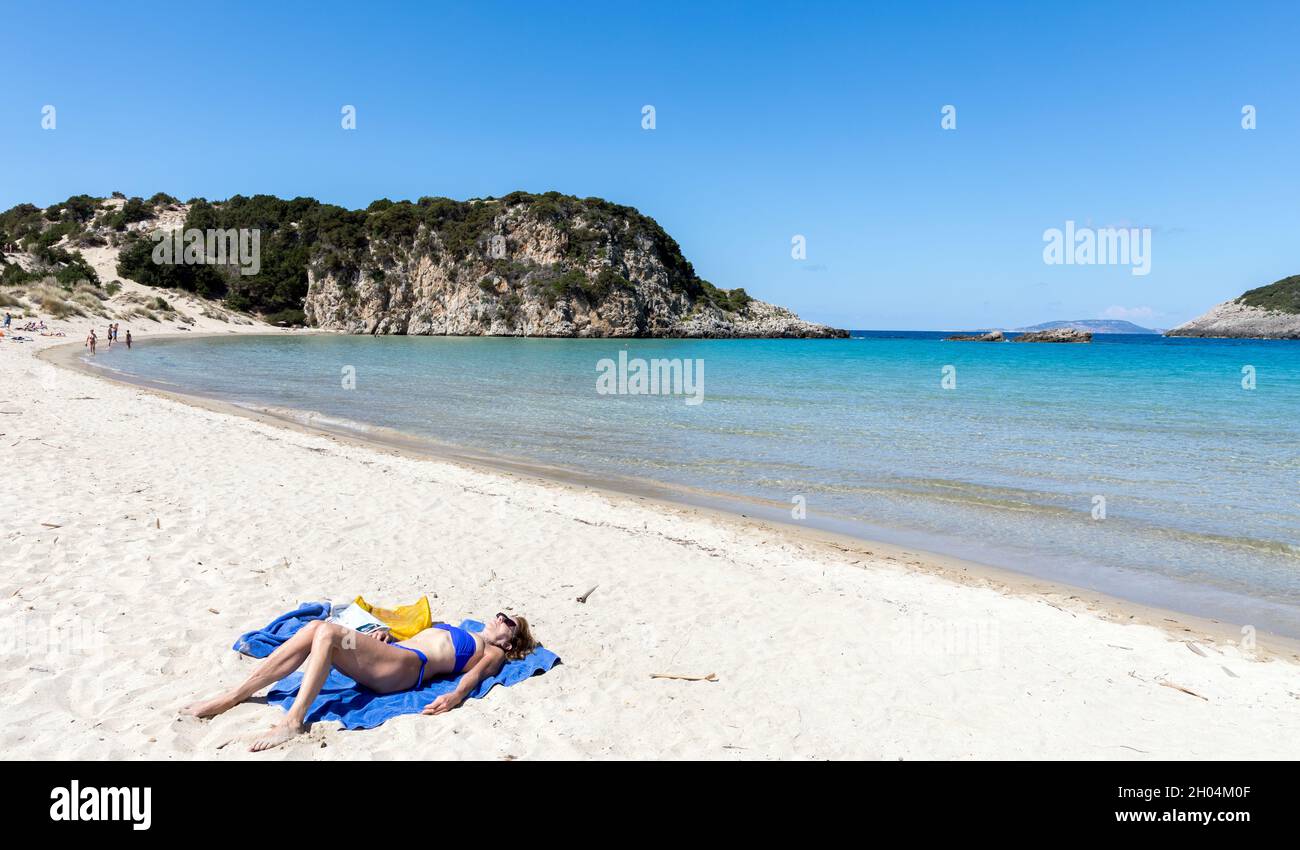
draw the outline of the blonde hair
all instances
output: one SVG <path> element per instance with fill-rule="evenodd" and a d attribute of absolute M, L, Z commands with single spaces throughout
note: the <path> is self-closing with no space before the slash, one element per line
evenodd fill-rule
<path fill-rule="evenodd" d="M 507 660 L 519 660 L 531 653 L 539 644 L 533 635 L 527 619 L 522 616 L 516 615 L 511 618 L 516 622 L 517 628 L 511 643 L 511 649 L 506 653 Z"/>

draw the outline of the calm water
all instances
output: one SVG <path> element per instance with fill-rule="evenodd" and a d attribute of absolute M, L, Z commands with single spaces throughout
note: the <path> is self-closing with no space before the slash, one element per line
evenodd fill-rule
<path fill-rule="evenodd" d="M 1167 339 L 1149 336 L 1099 336 L 1092 345 L 944 343 L 941 334 L 862 332 L 850 340 L 571 340 L 398 337 L 296 336 L 150 342 L 100 353 L 96 364 L 176 388 L 242 403 L 289 407 L 397 430 L 477 452 L 765 501 L 767 514 L 789 519 L 794 496 L 805 497 L 808 523 L 943 552 L 1152 603 L 1300 636 L 1300 343 Z M 596 393 L 597 363 L 624 350 L 630 358 L 698 358 L 704 361 L 703 403 L 689 406 L 683 396 L 605 395 Z M 342 389 L 344 366 L 355 368 L 356 389 Z M 944 366 L 955 367 L 956 388 L 943 389 Z M 1243 389 L 1244 366 L 1254 367 L 1256 389 Z M 1105 519 L 1093 519 L 1097 495 L 1105 498 Z"/>

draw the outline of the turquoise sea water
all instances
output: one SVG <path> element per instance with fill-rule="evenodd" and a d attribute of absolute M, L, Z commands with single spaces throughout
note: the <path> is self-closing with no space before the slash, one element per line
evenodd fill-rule
<path fill-rule="evenodd" d="M 1166 339 L 1152 336 L 1098 336 L 1092 345 L 954 343 L 935 333 L 858 332 L 850 340 L 563 340 L 484 338 L 313 336 L 204 338 L 101 349 L 96 365 L 175 389 L 243 403 L 313 411 L 342 420 L 386 427 L 474 452 L 753 500 L 752 512 L 790 520 L 795 498 L 802 495 L 809 524 L 951 554 L 1132 599 L 1300 636 L 1300 342 Z M 702 404 L 687 404 L 683 395 L 614 395 L 597 393 L 598 362 L 627 357 L 703 360 Z M 1243 388 L 1243 368 L 1253 367 L 1255 389 Z M 946 366 L 955 368 L 955 388 L 943 388 Z M 355 371 L 355 389 L 343 388 L 348 366 Z M 1105 518 L 1095 518 L 1097 497 L 1105 498 Z"/>

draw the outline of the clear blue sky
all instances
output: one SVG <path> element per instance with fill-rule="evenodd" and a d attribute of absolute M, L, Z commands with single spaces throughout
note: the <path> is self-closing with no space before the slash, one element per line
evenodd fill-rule
<path fill-rule="evenodd" d="M 1122 314 L 1158 328 L 1172 326 L 1245 289 L 1300 271 L 1300 3 L 902 4 L 526 3 L 81 4 L 5 3 L 0 48 L 0 209 L 25 201 L 45 205 L 78 193 L 223 198 L 233 194 L 307 195 L 355 208 L 376 198 L 471 197 L 550 189 L 637 206 L 673 234 L 704 278 L 794 308 L 806 317 L 855 328 L 978 328 Z M 1139 278 L 1122 267 L 1044 265 L 1042 233 L 1068 220 L 1099 226 L 1127 224 L 1153 228 L 1152 272 Z M 357 131 L 340 129 L 342 105 L 357 106 Z M 957 106 L 957 130 L 939 128 L 943 105 Z M 1258 130 L 1240 128 L 1244 104 L 1257 107 Z M 808 259 L 789 256 L 794 234 L 807 237 Z M 57 130 L 41 130 L 41 108 L 57 108 Z M 640 128 L 644 104 L 657 107 L 657 129 Z"/>

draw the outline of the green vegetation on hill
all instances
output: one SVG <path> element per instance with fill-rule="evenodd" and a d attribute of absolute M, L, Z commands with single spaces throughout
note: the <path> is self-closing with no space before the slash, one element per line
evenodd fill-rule
<path fill-rule="evenodd" d="M 366 214 L 351 212 L 304 197 L 287 201 L 268 195 L 235 196 L 217 205 L 198 198 L 192 201 L 183 229 L 260 230 L 260 269 L 257 275 L 241 275 L 237 267 L 154 263 L 152 256 L 156 243 L 146 234 L 128 233 L 119 256 L 118 273 L 146 285 L 177 288 L 209 298 L 222 298 L 232 309 L 279 315 L 276 319 L 300 320 L 302 304 L 307 291 L 307 268 L 314 250 L 329 252 L 341 248 L 352 252 L 364 246 L 360 228 Z"/>
<path fill-rule="evenodd" d="M 53 276 L 61 285 L 70 290 L 80 281 L 98 284 L 98 277 L 79 252 L 68 250 L 57 245 L 66 235 L 75 243 L 86 233 L 86 224 L 93 216 L 98 200 L 82 195 L 73 197 L 44 211 L 30 204 L 20 204 L 0 214 L 0 284 L 13 285 L 33 283 Z M 27 272 L 16 263 L 8 262 L 5 255 L 19 251 L 29 252 L 44 268 Z"/>
<path fill-rule="evenodd" d="M 503 197 L 461 201 L 425 196 L 415 202 L 381 199 L 358 212 L 303 197 L 287 200 L 267 195 L 235 196 L 221 203 L 192 198 L 183 229 L 260 230 L 260 269 L 257 275 L 240 275 L 237 266 L 153 262 L 154 241 L 146 231 L 128 230 L 128 225 L 149 220 L 179 201 L 162 192 L 145 199 L 113 193 L 120 204 L 80 194 L 44 210 L 25 203 L 0 214 L 0 263 L 6 251 L 30 251 L 46 270 L 28 273 L 12 263 L 0 266 L 0 282 L 15 283 L 54 274 L 60 279 L 99 281 L 79 253 L 57 246 L 65 238 L 78 248 L 111 243 L 121 246 L 117 273 L 146 285 L 179 289 L 222 300 L 232 309 L 259 313 L 289 322 L 301 320 L 309 269 L 353 281 L 362 272 L 381 280 L 403 253 L 418 250 L 454 263 L 475 259 L 489 265 L 504 284 L 500 295 L 505 306 L 518 302 L 521 282 L 552 305 L 560 298 L 581 299 L 593 304 L 633 286 L 625 276 L 608 268 L 591 277 L 585 270 L 627 245 L 647 246 L 666 269 L 669 286 L 694 300 L 731 312 L 742 311 L 752 299 L 741 289 L 723 290 L 700 278 L 677 244 L 653 219 L 632 208 L 596 198 L 579 198 L 554 192 L 539 194 L 515 192 Z M 519 205 L 523 216 L 554 228 L 563 241 L 563 262 L 544 268 L 489 257 L 497 217 Z M 479 283 L 485 293 L 498 291 L 490 276 Z"/>
<path fill-rule="evenodd" d="M 1300 275 L 1293 275 L 1268 285 L 1247 291 L 1236 300 L 1246 305 L 1264 309 L 1289 313 L 1300 313 Z"/>

